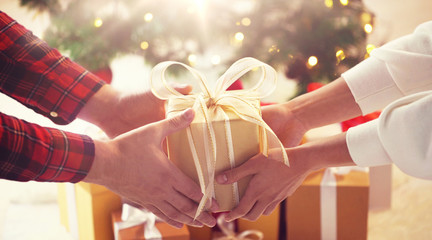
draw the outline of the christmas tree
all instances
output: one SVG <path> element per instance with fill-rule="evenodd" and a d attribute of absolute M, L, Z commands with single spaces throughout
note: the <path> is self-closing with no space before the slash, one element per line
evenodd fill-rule
<path fill-rule="evenodd" d="M 355 65 L 366 57 L 371 47 L 367 48 L 367 34 L 371 32 L 373 27 L 373 14 L 367 10 L 361 0 L 268 0 L 264 1 L 252 0 L 167 0 L 152 1 L 132 0 L 91 1 L 77 0 L 65 3 L 59 0 L 21 0 L 22 5 L 50 13 L 52 23 L 44 35 L 44 39 L 50 44 L 91 70 L 107 67 L 113 59 L 122 54 L 132 53 L 142 55 L 148 64 L 153 65 L 162 61 L 171 60 L 183 62 L 193 65 L 206 62 L 215 67 L 225 68 L 241 57 L 249 56 L 257 58 L 286 73 L 287 77 L 298 80 L 298 94 L 304 93 L 307 85 L 312 82 L 326 83 L 333 80 L 343 71 Z"/>

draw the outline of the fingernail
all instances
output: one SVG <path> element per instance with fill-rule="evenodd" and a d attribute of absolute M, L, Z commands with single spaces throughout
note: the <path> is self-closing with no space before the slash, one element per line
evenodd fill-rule
<path fill-rule="evenodd" d="M 227 174 L 222 174 L 218 175 L 216 179 L 218 183 L 223 184 L 227 182 L 228 180 L 227 176 L 225 175 Z"/>
<path fill-rule="evenodd" d="M 185 110 L 184 109 L 183 113 L 187 121 L 188 120 L 192 120 L 194 117 L 194 111 L 190 108 L 189 108 Z"/>
<path fill-rule="evenodd" d="M 202 227 L 205 225 L 202 223 L 194 221 L 191 225 L 195 227 Z"/>

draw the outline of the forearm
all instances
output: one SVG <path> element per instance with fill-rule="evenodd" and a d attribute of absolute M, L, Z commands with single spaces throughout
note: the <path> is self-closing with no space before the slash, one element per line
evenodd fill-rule
<path fill-rule="evenodd" d="M 329 167 L 348 166 L 355 165 L 349 153 L 348 148 L 346 142 L 346 133 L 342 133 L 337 135 L 323 139 L 318 140 L 311 142 L 306 143 L 293 148 L 288 148 L 287 152 L 290 162 L 303 162 L 304 168 L 313 171 Z"/>
<path fill-rule="evenodd" d="M 284 104 L 283 107 L 288 108 L 300 122 L 302 122 L 306 129 L 310 129 L 342 121 L 361 115 L 361 111 L 345 81 L 342 77 L 312 92 L 300 96 Z"/>

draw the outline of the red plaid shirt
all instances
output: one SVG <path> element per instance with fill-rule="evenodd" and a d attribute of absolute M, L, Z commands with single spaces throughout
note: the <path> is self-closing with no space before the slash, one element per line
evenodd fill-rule
<path fill-rule="evenodd" d="M 57 50 L 52 48 L 6 14 L 0 11 L 0 91 L 39 113 L 49 118 L 57 124 L 66 124 L 74 120 L 85 103 L 100 89 L 104 82 L 77 64 L 60 54 Z M 94 143 L 88 136 L 65 132 L 57 129 L 43 127 L 0 113 L 0 178 L 22 181 L 34 180 L 38 181 L 77 182 L 83 179 L 87 174 L 92 164 L 94 157 Z"/>

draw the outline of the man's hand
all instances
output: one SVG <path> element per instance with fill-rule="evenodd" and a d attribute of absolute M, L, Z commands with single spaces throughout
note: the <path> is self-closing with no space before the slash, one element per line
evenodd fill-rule
<path fill-rule="evenodd" d="M 131 130 L 153 122 L 159 121 L 165 118 L 165 114 L 164 101 L 157 98 L 152 92 L 148 91 L 132 94 L 126 94 L 119 92 L 111 87 L 110 85 L 105 85 L 92 97 L 79 113 L 78 117 L 82 119 L 90 122 L 98 126 L 106 133 L 108 137 L 112 138 Z M 192 87 L 188 85 L 174 85 L 173 87 L 182 94 L 188 94 L 192 89 Z"/>
<path fill-rule="evenodd" d="M 199 202 L 203 196 L 198 185 L 180 171 L 167 157 L 163 150 L 162 143 L 166 136 L 189 126 L 194 117 L 194 111 L 190 109 L 175 117 L 146 125 L 126 133 L 106 142 L 95 141 L 96 151 L 94 163 L 85 181 L 103 185 L 122 196 L 151 211 L 171 225 L 181 227 L 183 223 L 196 226 L 214 226 L 217 221 L 207 212 L 203 212 L 194 222 L 193 218 Z"/>

